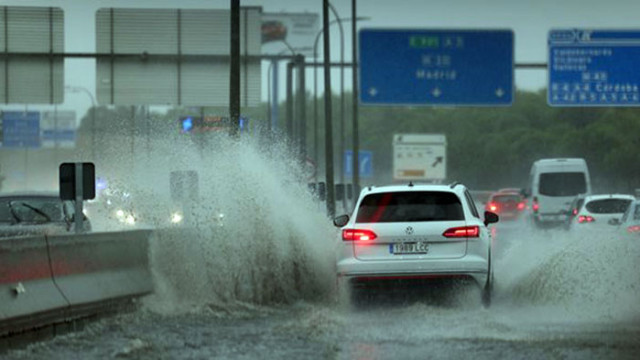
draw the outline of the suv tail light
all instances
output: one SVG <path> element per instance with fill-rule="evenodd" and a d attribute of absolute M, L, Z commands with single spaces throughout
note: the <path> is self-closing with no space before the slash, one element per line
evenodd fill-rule
<path fill-rule="evenodd" d="M 628 227 L 627 228 L 627 232 L 630 233 L 640 233 L 640 225 L 632 225 Z"/>
<path fill-rule="evenodd" d="M 536 213 L 537 213 L 539 209 L 538 198 L 534 196 L 532 204 L 532 208 L 535 214 Z"/>
<path fill-rule="evenodd" d="M 578 218 L 578 223 L 588 223 L 595 222 L 595 220 L 592 216 L 586 215 L 580 215 Z"/>
<path fill-rule="evenodd" d="M 496 212 L 498 208 L 497 204 L 492 202 L 488 205 L 489 211 Z"/>
<path fill-rule="evenodd" d="M 448 229 L 442 234 L 444 237 L 451 238 L 479 237 L 479 226 L 466 226 L 464 227 L 457 227 Z"/>
<path fill-rule="evenodd" d="M 519 202 L 517 205 L 517 209 L 521 211 L 525 209 L 526 205 L 525 202 Z"/>
<path fill-rule="evenodd" d="M 377 235 L 373 231 L 369 230 L 361 229 L 343 229 L 342 233 L 342 237 L 343 241 L 368 241 L 376 239 Z"/>

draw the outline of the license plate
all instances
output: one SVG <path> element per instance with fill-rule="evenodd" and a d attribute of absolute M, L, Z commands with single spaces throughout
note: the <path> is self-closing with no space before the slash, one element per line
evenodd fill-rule
<path fill-rule="evenodd" d="M 395 255 L 408 254 L 428 254 L 429 243 L 425 242 L 404 242 L 402 243 L 394 243 L 389 245 L 389 249 L 390 253 Z"/>

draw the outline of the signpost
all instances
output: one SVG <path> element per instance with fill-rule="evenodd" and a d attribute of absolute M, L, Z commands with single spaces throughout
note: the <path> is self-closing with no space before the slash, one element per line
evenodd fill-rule
<path fill-rule="evenodd" d="M 75 227 L 75 234 L 83 233 L 84 228 L 83 200 L 95 199 L 95 167 L 93 163 L 62 163 L 59 168 L 59 184 L 60 198 L 63 200 L 75 200 L 75 206 L 74 219 Z"/>
<path fill-rule="evenodd" d="M 490 106 L 509 105 L 513 102 L 514 56 L 514 36 L 512 30 L 430 30 L 362 29 L 359 35 L 360 67 L 360 102 L 365 105 L 485 105 Z"/>
<path fill-rule="evenodd" d="M 41 144 L 40 139 L 40 112 L 9 111 L 2 112 L 3 136 L 2 146 L 9 148 L 39 148 Z"/>
<path fill-rule="evenodd" d="M 395 134 L 393 140 L 393 176 L 395 181 L 416 181 L 441 182 L 446 179 L 446 139 L 445 135 L 435 134 Z"/>
<path fill-rule="evenodd" d="M 548 39 L 549 53 L 549 80 L 548 103 L 553 106 L 640 106 L 640 72 L 637 67 L 640 62 L 640 30 L 599 30 L 577 29 L 550 30 Z"/>
<path fill-rule="evenodd" d="M 373 176 L 373 155 L 372 151 L 360 150 L 358 152 L 358 161 L 360 169 L 359 172 L 359 176 L 362 178 L 369 178 Z M 345 176 L 349 177 L 353 176 L 353 150 L 347 150 L 344 152 L 344 156 L 343 167 Z"/>

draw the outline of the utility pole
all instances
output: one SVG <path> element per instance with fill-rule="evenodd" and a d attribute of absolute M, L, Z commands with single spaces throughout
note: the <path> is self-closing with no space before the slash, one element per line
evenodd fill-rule
<path fill-rule="evenodd" d="M 333 140 L 332 115 L 332 103 L 331 99 L 332 93 L 331 89 L 330 48 L 329 13 L 329 4 L 328 0 L 323 0 L 323 30 L 324 28 L 323 40 L 325 92 L 325 147 L 326 155 L 325 164 L 326 188 L 327 194 L 326 198 L 327 212 L 330 217 L 335 217 L 335 198 L 334 194 L 335 190 L 334 181 L 334 163 Z"/>
<path fill-rule="evenodd" d="M 229 113 L 231 125 L 230 128 L 230 135 L 233 137 L 239 137 L 240 115 L 240 0 L 230 0 L 231 12 L 230 41 L 230 85 L 229 92 L 230 96 L 229 103 Z"/>
<path fill-rule="evenodd" d="M 352 171 L 353 187 L 354 191 L 353 195 L 354 199 L 357 199 L 359 195 L 359 139 L 358 116 L 358 75 L 357 42 L 357 34 L 356 21 L 352 21 L 352 26 L 352 104 L 352 126 L 353 166 Z M 352 0 L 352 18 L 356 20 L 357 10 L 357 0 Z"/>

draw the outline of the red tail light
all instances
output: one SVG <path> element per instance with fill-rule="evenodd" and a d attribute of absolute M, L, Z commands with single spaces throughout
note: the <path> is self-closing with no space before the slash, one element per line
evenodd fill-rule
<path fill-rule="evenodd" d="M 628 227 L 627 228 L 627 232 L 630 233 L 640 233 L 640 225 L 632 225 Z"/>
<path fill-rule="evenodd" d="M 475 237 L 479 237 L 479 226 L 467 226 L 463 227 L 457 227 L 446 230 L 443 234 L 444 237 L 451 238 Z"/>
<path fill-rule="evenodd" d="M 373 231 L 369 230 L 359 229 L 344 229 L 342 232 L 342 237 L 343 241 L 368 241 L 376 239 L 377 235 Z"/>
<path fill-rule="evenodd" d="M 578 218 L 578 223 L 590 223 L 595 221 L 595 220 L 592 216 L 586 215 L 580 215 Z"/>
<path fill-rule="evenodd" d="M 533 200 L 532 207 L 533 211 L 537 213 L 539 209 L 539 206 L 537 197 L 534 197 Z"/>
<path fill-rule="evenodd" d="M 525 209 L 526 205 L 525 202 L 519 202 L 517 205 L 517 209 L 521 211 Z"/>
<path fill-rule="evenodd" d="M 497 212 L 498 206 L 494 203 L 490 203 L 489 206 L 489 211 L 495 212 L 496 210 Z"/>
<path fill-rule="evenodd" d="M 572 212 L 572 213 L 574 216 L 578 214 L 578 210 L 574 208 Z"/>

